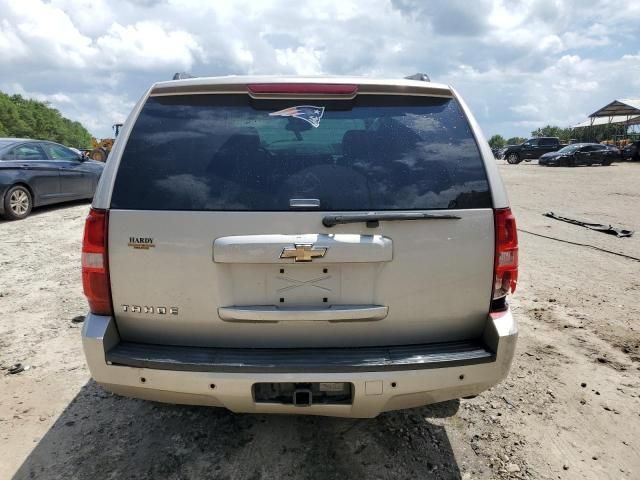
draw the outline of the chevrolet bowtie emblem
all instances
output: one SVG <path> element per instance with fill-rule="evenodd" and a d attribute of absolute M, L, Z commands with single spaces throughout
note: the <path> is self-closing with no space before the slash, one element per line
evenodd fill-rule
<path fill-rule="evenodd" d="M 315 258 L 325 257 L 324 256 L 327 250 L 327 247 L 316 247 L 312 244 L 295 244 L 294 247 L 285 247 L 282 251 L 280 258 L 284 259 L 287 258 L 294 258 L 296 262 L 311 262 Z"/>

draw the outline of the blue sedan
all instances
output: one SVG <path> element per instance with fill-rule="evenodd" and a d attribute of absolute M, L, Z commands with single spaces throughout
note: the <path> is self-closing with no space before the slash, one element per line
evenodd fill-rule
<path fill-rule="evenodd" d="M 34 207 L 75 200 L 92 198 L 105 163 L 85 159 L 80 153 L 54 142 L 11 138 L 0 138 L 0 216 L 10 220 L 22 219 L 28 216 Z"/>

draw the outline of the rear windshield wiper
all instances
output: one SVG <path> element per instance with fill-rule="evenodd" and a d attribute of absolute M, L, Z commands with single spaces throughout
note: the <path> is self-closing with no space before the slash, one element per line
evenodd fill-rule
<path fill-rule="evenodd" d="M 325 227 L 332 227 L 339 224 L 358 223 L 365 222 L 367 227 L 372 228 L 379 226 L 379 221 L 393 221 L 416 220 L 429 220 L 460 219 L 461 217 L 449 214 L 437 214 L 413 212 L 400 212 L 396 213 L 353 214 L 327 215 L 324 217 L 322 222 Z"/>

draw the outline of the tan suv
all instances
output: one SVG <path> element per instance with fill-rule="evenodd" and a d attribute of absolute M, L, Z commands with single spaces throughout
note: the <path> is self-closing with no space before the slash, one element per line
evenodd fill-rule
<path fill-rule="evenodd" d="M 83 329 L 83 346 L 93 378 L 106 389 L 124 395 L 165 402 L 219 406 L 238 412 L 297 413 L 370 418 L 384 411 L 407 408 L 480 393 L 506 377 L 514 352 L 518 328 L 505 300 L 517 281 L 517 240 L 515 222 L 489 146 L 464 102 L 451 87 L 424 81 L 341 77 L 220 77 L 171 81 L 154 84 L 133 110 L 113 148 L 86 222 L 82 259 L 84 290 L 91 308 Z"/>

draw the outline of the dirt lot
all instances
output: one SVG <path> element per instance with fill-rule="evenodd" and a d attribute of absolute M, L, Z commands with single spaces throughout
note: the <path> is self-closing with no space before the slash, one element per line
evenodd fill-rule
<path fill-rule="evenodd" d="M 87 203 L 38 211 L 22 222 L 0 223 L 0 366 L 22 362 L 31 368 L 14 376 L 0 370 L 0 477 L 63 479 L 127 478 L 320 479 L 341 478 L 513 478 L 632 479 L 640 476 L 640 262 L 592 249 L 520 232 L 521 274 L 519 289 L 512 305 L 522 328 L 512 372 L 506 382 L 477 398 L 384 415 L 370 421 L 294 416 L 241 416 L 219 409 L 164 405 L 112 396 L 91 382 L 85 366 L 79 338 L 81 324 L 71 320 L 86 312 L 79 276 L 80 239 Z M 543 168 L 533 164 L 501 165 L 520 229 L 640 257 L 640 164 L 620 164 L 609 167 Z M 548 210 L 624 226 L 639 231 L 633 238 L 620 239 L 543 217 Z"/>

